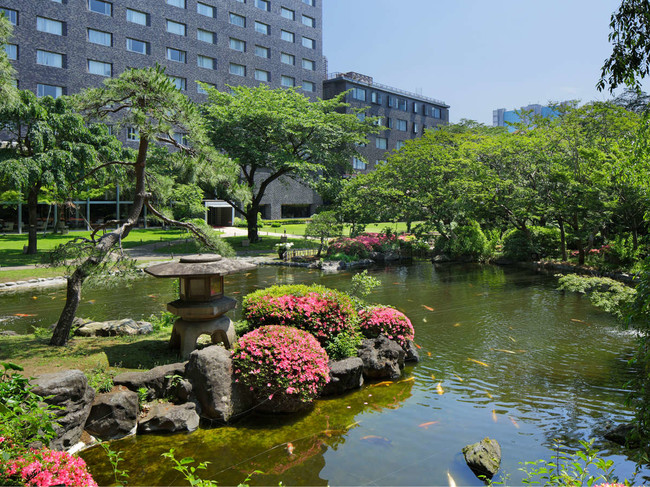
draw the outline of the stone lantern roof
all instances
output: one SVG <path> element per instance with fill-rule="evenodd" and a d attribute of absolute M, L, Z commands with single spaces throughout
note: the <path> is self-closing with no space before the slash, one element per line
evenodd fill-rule
<path fill-rule="evenodd" d="M 226 258 L 216 254 L 195 254 L 181 257 L 179 261 L 163 263 L 151 266 L 145 268 L 145 272 L 155 277 L 167 277 L 171 278 L 178 277 L 222 276 L 254 269 L 255 265 L 236 259 Z"/>

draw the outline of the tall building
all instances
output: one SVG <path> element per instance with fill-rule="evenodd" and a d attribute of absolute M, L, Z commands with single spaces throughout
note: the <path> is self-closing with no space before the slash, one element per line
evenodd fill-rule
<path fill-rule="evenodd" d="M 7 51 L 16 69 L 19 88 L 32 90 L 40 96 L 73 94 L 87 87 L 100 85 L 105 77 L 117 76 L 126 69 L 150 66 L 159 63 L 182 91 L 195 100 L 202 101 L 206 96 L 196 81 L 202 81 L 224 91 L 228 85 L 255 85 L 262 82 L 274 87 L 296 86 L 311 96 L 321 96 L 324 71 L 322 48 L 322 0 L 78 0 L 0 0 L 0 8 L 14 25 L 14 34 Z"/>
<path fill-rule="evenodd" d="M 413 139 L 421 136 L 425 129 L 449 122 L 449 106 L 442 101 L 374 82 L 372 77 L 353 72 L 330 74 L 323 85 L 323 97 L 329 99 L 347 90 L 352 90 L 345 96 L 345 101 L 351 105 L 348 110 L 361 107 L 369 107 L 363 116 L 373 116 L 380 117 L 379 122 L 385 129 L 378 134 L 369 136 L 369 143 L 364 147 L 359 148 L 359 152 L 364 156 L 366 162 L 356 158 L 352 162 L 353 168 L 358 172 L 367 172 L 372 170 L 385 159 L 389 152 L 400 149 L 406 140 Z"/>
<path fill-rule="evenodd" d="M 531 104 L 526 106 L 522 106 L 519 110 L 507 110 L 504 108 L 493 110 L 493 126 L 507 127 L 509 132 L 514 132 L 516 129 L 511 124 L 522 122 L 536 116 L 547 117 L 552 117 L 556 116 L 558 112 L 553 107 L 545 106 L 538 104 Z"/>

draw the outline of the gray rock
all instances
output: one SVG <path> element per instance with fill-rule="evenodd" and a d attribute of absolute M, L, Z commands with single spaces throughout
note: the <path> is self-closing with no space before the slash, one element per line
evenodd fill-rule
<path fill-rule="evenodd" d="M 376 338 L 363 340 L 358 355 L 363 362 L 363 374 L 365 378 L 373 380 L 380 379 L 395 379 L 400 377 L 402 369 L 404 365 L 405 353 L 401 346 L 382 335 Z"/>
<path fill-rule="evenodd" d="M 124 437 L 134 433 L 136 428 L 139 409 L 138 394 L 127 389 L 123 389 L 112 392 L 97 395 L 93 403 L 90 414 L 86 422 L 85 429 L 94 436 L 102 440 L 116 439 Z"/>
<path fill-rule="evenodd" d="M 101 322 L 87 322 L 75 331 L 75 335 L 84 337 L 101 336 L 130 336 L 148 334 L 153 332 L 153 327 L 151 323 L 144 321 L 135 321 L 131 319 L 124 319 Z"/>
<path fill-rule="evenodd" d="M 12 330 L 2 330 L 4 331 L 0 331 L 0 336 L 17 336 L 18 334 L 18 333 Z"/>
<path fill-rule="evenodd" d="M 32 279 L 28 280 L 28 283 L 36 283 L 39 281 L 36 279 Z"/>
<path fill-rule="evenodd" d="M 6 284 L 4 283 L 0 283 L 0 288 L 2 288 L 6 287 Z"/>
<path fill-rule="evenodd" d="M 495 439 L 485 438 L 477 443 L 465 446 L 462 450 L 467 464 L 477 477 L 483 476 L 490 479 L 497 473 L 500 467 L 501 455 L 501 449 L 499 444 Z"/>
<path fill-rule="evenodd" d="M 402 348 L 405 350 L 405 362 L 411 362 L 416 363 L 420 361 L 420 357 L 417 348 L 412 340 L 408 340 L 406 346 Z"/>
<path fill-rule="evenodd" d="M 117 375 L 112 382 L 116 385 L 123 386 L 135 392 L 142 388 L 148 389 L 148 399 L 152 399 L 175 398 L 174 383 L 178 381 L 177 377 L 183 377 L 185 372 L 185 367 L 188 362 L 180 362 L 156 367 L 150 370 L 141 372 L 128 372 Z M 182 401 L 187 401 L 187 393 Z"/>
<path fill-rule="evenodd" d="M 27 284 L 27 281 L 16 281 L 15 284 L 18 285 L 23 285 Z"/>
<path fill-rule="evenodd" d="M 79 442 L 95 396 L 95 390 L 89 386 L 85 374 L 79 370 L 69 370 L 60 372 L 42 375 L 32 380 L 34 387 L 33 392 L 45 398 L 45 403 L 62 408 L 55 410 L 56 421 L 60 424 L 55 428 L 57 437 L 51 441 L 50 447 L 57 450 L 67 449 Z"/>
<path fill-rule="evenodd" d="M 218 345 L 213 345 L 200 350 L 193 351 L 185 368 L 185 377 L 191 382 L 193 389 L 193 394 L 201 408 L 201 416 L 210 419 L 226 422 L 252 407 L 252 398 L 246 389 L 239 384 L 234 382 L 231 355 L 230 351 Z"/>
<path fill-rule="evenodd" d="M 322 396 L 339 395 L 349 390 L 360 388 L 363 384 L 363 362 L 361 358 L 355 357 L 337 361 L 332 361 L 329 363 L 330 371 L 330 382 L 324 388 L 321 394 Z"/>
<path fill-rule="evenodd" d="M 198 428 L 200 419 L 197 413 L 195 404 L 191 403 L 186 403 L 182 405 L 175 405 L 168 403 L 155 403 L 151 407 L 146 416 L 139 421 L 138 428 L 138 433 L 165 432 L 192 432 Z"/>
<path fill-rule="evenodd" d="M 620 445 L 633 447 L 638 446 L 638 441 L 634 441 L 634 439 L 630 434 L 635 430 L 635 426 L 632 424 L 624 424 L 626 423 L 608 427 L 604 433 L 604 438 Z"/>
<path fill-rule="evenodd" d="M 11 287 L 16 286 L 16 282 L 6 282 L 4 283 L 6 287 Z"/>

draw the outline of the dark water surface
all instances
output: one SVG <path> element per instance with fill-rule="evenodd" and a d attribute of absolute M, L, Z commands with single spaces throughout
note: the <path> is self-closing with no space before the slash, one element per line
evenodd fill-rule
<path fill-rule="evenodd" d="M 632 413 L 623 406 L 626 393 L 622 386 L 629 378 L 626 364 L 635 346 L 633 336 L 620 330 L 611 317 L 593 308 L 585 298 L 555 291 L 556 279 L 522 270 L 485 266 L 438 266 L 419 264 L 389 267 L 371 271 L 383 284 L 372 293 L 371 300 L 396 306 L 413 320 L 422 361 L 406 370 L 402 381 L 389 385 L 372 385 L 342 397 L 317 401 L 312 411 L 301 415 L 281 416 L 250 415 L 232 426 L 200 430 L 192 434 L 138 436 L 112 443 L 112 449 L 124 451 L 122 468 L 130 471 L 129 485 L 184 485 L 184 481 L 161 454 L 175 447 L 177 459 L 187 456 L 210 463 L 200 476 L 218 481 L 220 485 L 235 485 L 256 469 L 265 473 L 252 476 L 251 485 L 361 485 L 447 485 L 450 474 L 458 485 L 481 485 L 465 464 L 460 449 L 487 436 L 500 441 L 503 457 L 501 473 L 509 475 L 507 485 L 521 484 L 520 462 L 551 457 L 554 438 L 574 446 L 578 440 L 598 437 L 604 423 L 627 421 Z M 148 278 L 135 283 L 130 289 L 92 290 L 85 293 L 79 315 L 100 319 L 131 317 L 144 318 L 159 311 L 175 297 L 171 281 Z M 63 303 L 64 291 L 43 291 L 0 295 L 0 328 L 24 331 L 56 321 Z M 239 299 L 248 292 L 270 284 L 317 283 L 347 291 L 352 273 L 329 274 L 293 268 L 263 267 L 245 275 L 228 277 L 225 293 Z M 93 449 L 82 453 L 100 485 L 111 483 L 112 475 L 101 449 Z M 630 478 L 635 466 L 618 447 L 599 439 L 595 445 L 616 463 L 616 473 Z M 295 452 L 289 456 L 285 443 L 293 443 Z M 37 314 L 33 317 L 14 317 L 15 313 Z"/>

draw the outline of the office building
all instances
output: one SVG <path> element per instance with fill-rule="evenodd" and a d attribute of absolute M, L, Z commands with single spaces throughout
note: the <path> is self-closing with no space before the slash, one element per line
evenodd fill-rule
<path fill-rule="evenodd" d="M 323 97 L 329 99 L 347 90 L 352 90 L 345 96 L 345 101 L 351 105 L 348 110 L 361 107 L 369 107 L 362 116 L 380 117 L 379 122 L 384 130 L 378 134 L 369 136 L 369 144 L 358 149 L 366 161 L 356 158 L 351 162 L 355 172 L 367 172 L 372 170 L 386 158 L 387 154 L 402 147 L 406 140 L 417 138 L 427 129 L 449 122 L 449 105 L 439 100 L 374 82 L 372 77 L 353 72 L 330 74 L 323 85 Z"/>
<path fill-rule="evenodd" d="M 519 110 L 507 110 L 504 108 L 493 110 L 493 126 L 507 127 L 509 132 L 513 132 L 517 129 L 512 124 L 529 121 L 536 116 L 540 116 L 545 118 L 556 116 L 558 112 L 552 107 L 536 104 L 531 104 L 526 106 L 522 106 Z"/>

